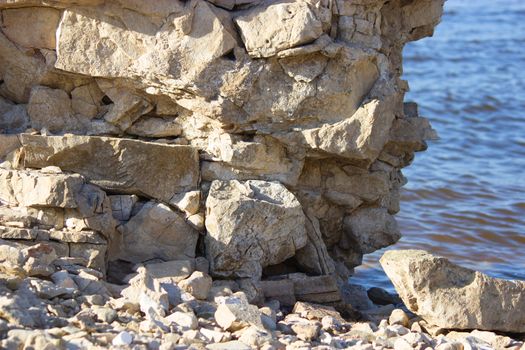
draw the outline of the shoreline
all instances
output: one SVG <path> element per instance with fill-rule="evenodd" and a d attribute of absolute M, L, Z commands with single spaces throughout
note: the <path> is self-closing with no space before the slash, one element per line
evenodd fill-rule
<path fill-rule="evenodd" d="M 102 280 L 94 270 L 65 262 L 57 264 L 62 268 L 47 278 L 0 274 L 0 303 L 2 315 L 0 322 L 0 348 L 5 349 L 17 349 L 21 346 L 33 346 L 37 349 L 89 349 L 126 348 L 156 350 L 195 349 L 223 350 L 278 349 L 357 349 L 362 350 L 385 349 L 428 349 L 451 350 L 476 349 L 524 349 L 525 333 L 515 334 L 488 331 L 448 329 L 431 325 L 408 309 L 398 297 L 378 288 L 368 292 L 360 286 L 353 286 L 347 297 L 353 300 L 354 307 L 346 303 L 337 303 L 332 306 L 298 301 L 286 307 L 276 299 L 291 304 L 284 296 L 262 299 L 254 285 L 251 289 L 226 280 L 212 280 L 205 272 L 181 270 L 179 275 L 172 273 L 170 278 L 179 280 L 174 289 L 167 289 L 169 285 L 165 283 L 168 273 L 158 279 L 158 266 L 139 267 L 126 286 L 113 285 Z M 40 256 L 41 261 L 34 261 L 33 267 L 44 268 L 45 258 Z M 46 329 L 39 329 L 38 322 L 45 322 Z"/>

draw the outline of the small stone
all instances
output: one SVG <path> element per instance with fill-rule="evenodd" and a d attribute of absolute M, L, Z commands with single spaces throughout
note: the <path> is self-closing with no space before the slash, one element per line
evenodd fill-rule
<path fill-rule="evenodd" d="M 105 304 L 105 298 L 101 295 L 96 294 L 92 295 L 89 295 L 85 296 L 85 300 L 91 305 L 94 305 L 101 306 Z"/>
<path fill-rule="evenodd" d="M 312 320 L 320 320 L 326 316 L 330 316 L 336 319 L 340 322 L 344 322 L 344 320 L 339 313 L 333 307 L 329 306 L 311 303 L 301 302 L 297 302 L 294 307 L 292 312 L 298 314 L 307 319 Z"/>
<path fill-rule="evenodd" d="M 49 281 L 37 279 L 31 279 L 23 281 L 28 283 L 29 288 L 33 290 L 40 298 L 45 299 L 52 299 L 59 296 L 71 296 L 75 289 L 62 288 L 57 286 L 53 283 Z"/>
<path fill-rule="evenodd" d="M 115 346 L 124 346 L 129 345 L 131 344 L 133 340 L 133 336 L 128 332 L 126 331 L 122 331 L 113 339 L 112 344 Z"/>
<path fill-rule="evenodd" d="M 272 336 L 266 331 L 258 328 L 254 326 L 251 326 L 242 330 L 241 331 L 241 336 L 239 337 L 239 341 L 251 346 L 258 348 L 260 348 L 263 344 L 272 340 Z"/>
<path fill-rule="evenodd" d="M 170 204 L 176 207 L 182 211 L 186 213 L 187 217 L 198 213 L 199 210 L 201 194 L 200 191 L 190 191 L 183 193 L 177 194 L 170 200 Z"/>
<path fill-rule="evenodd" d="M 188 217 L 187 220 L 188 224 L 196 230 L 201 232 L 205 230 L 205 219 L 203 214 L 202 213 L 198 213 Z M 209 266 L 208 269 L 209 271 Z"/>
<path fill-rule="evenodd" d="M 389 318 L 389 324 L 392 325 L 401 325 L 405 327 L 409 327 L 409 319 L 407 314 L 401 309 L 396 309 L 394 310 L 393 310 Z"/>
<path fill-rule="evenodd" d="M 183 332 L 182 336 L 181 343 L 188 345 L 194 344 L 197 343 L 202 343 L 204 342 L 199 331 L 197 330 L 188 330 L 184 332 Z"/>
<path fill-rule="evenodd" d="M 160 284 L 157 280 L 151 277 L 143 267 L 138 269 L 139 274 L 134 277 L 130 280 L 130 285 L 121 292 L 121 295 L 132 302 L 140 305 L 140 309 L 144 314 L 148 314 L 150 308 L 162 317 L 169 308 L 169 297 L 167 292 Z"/>
<path fill-rule="evenodd" d="M 463 344 L 460 342 L 446 342 L 448 343 L 443 343 L 436 346 L 435 349 L 438 350 L 463 350 L 464 348 Z"/>
<path fill-rule="evenodd" d="M 319 322 L 313 322 L 304 320 L 306 321 L 294 323 L 291 326 L 291 328 L 298 338 L 305 341 L 310 341 L 315 340 L 319 336 L 319 332 L 321 328 Z"/>
<path fill-rule="evenodd" d="M 257 307 L 249 304 L 244 293 L 238 292 L 230 297 L 220 297 L 224 299 L 219 300 L 219 304 L 215 313 L 215 320 L 220 327 L 226 330 L 235 331 L 246 327 L 252 325 L 259 327 L 260 329 L 264 329 L 260 313 Z"/>
<path fill-rule="evenodd" d="M 192 330 L 197 329 L 198 325 L 198 322 L 197 318 L 193 312 L 181 312 L 177 311 L 164 318 L 167 322 L 173 323 L 185 330 L 191 329 Z"/>
<path fill-rule="evenodd" d="M 419 333 L 411 332 L 401 337 L 404 339 L 413 347 L 417 347 L 416 346 L 421 343 L 428 345 L 432 344 L 431 343 L 431 339 L 426 335 L 423 333 Z"/>
<path fill-rule="evenodd" d="M 207 298 L 209 292 L 212 285 L 212 278 L 206 274 L 199 271 L 195 271 L 186 279 L 179 282 L 178 286 L 183 290 L 193 295 L 196 299 L 203 300 Z"/>
<path fill-rule="evenodd" d="M 369 334 L 376 332 L 378 329 L 376 325 L 370 322 L 360 322 L 356 323 L 353 323 L 351 327 L 352 330 L 361 331 L 359 332 L 371 333 Z"/>
<path fill-rule="evenodd" d="M 266 329 L 271 330 L 275 330 L 276 328 L 276 322 L 277 320 L 275 311 L 269 307 L 262 307 L 258 310 L 261 312 L 261 319 Z"/>
<path fill-rule="evenodd" d="M 248 345 L 240 341 L 235 340 L 233 341 L 218 343 L 210 344 L 206 345 L 206 349 L 211 350 L 252 350 L 252 348 Z"/>
<path fill-rule="evenodd" d="M 92 307 L 91 309 L 95 314 L 97 317 L 99 321 L 110 324 L 111 323 L 116 320 L 117 316 L 118 316 L 116 311 L 108 307 Z"/>
<path fill-rule="evenodd" d="M 72 289 L 77 291 L 78 287 L 67 271 L 63 270 L 60 271 L 56 272 L 53 274 L 51 276 L 52 281 L 59 287 Z"/>
<path fill-rule="evenodd" d="M 401 325 L 390 325 L 385 329 L 391 332 L 392 332 L 393 336 L 401 336 L 406 334 L 410 332 L 411 331 L 407 328 Z"/>
<path fill-rule="evenodd" d="M 411 344 L 406 340 L 403 338 L 398 338 L 394 343 L 394 350 L 413 350 L 413 348 Z"/>
<path fill-rule="evenodd" d="M 323 330 L 328 331 L 339 331 L 342 329 L 342 325 L 340 321 L 337 319 L 331 316 L 324 316 L 321 320 L 322 328 Z"/>
<path fill-rule="evenodd" d="M 200 331 L 203 337 L 208 341 L 213 343 L 217 343 L 229 340 L 230 338 L 229 333 L 222 332 L 205 328 L 201 328 Z"/>

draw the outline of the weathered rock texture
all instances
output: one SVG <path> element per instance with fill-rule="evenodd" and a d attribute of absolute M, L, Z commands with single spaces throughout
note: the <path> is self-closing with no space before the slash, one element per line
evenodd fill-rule
<path fill-rule="evenodd" d="M 431 324 L 444 328 L 455 329 L 476 329 L 518 333 L 525 333 L 525 282 L 504 280 L 490 277 L 480 272 L 461 267 L 452 263 L 445 258 L 434 256 L 422 250 L 393 250 L 385 253 L 381 259 L 381 265 L 393 283 L 397 291 L 407 307 Z"/>
<path fill-rule="evenodd" d="M 120 277 L 123 268 L 132 264 L 208 257 L 210 276 L 240 280 L 240 285 L 257 290 L 251 283 L 272 278 L 290 286 L 281 296 L 285 299 L 337 301 L 337 281 L 344 284 L 353 267 L 359 265 L 363 255 L 396 242 L 401 237 L 393 216 L 399 209 L 399 188 L 406 182 L 400 169 L 410 164 L 415 152 L 426 149 L 425 139 L 433 134 L 427 120 L 418 115 L 416 105 L 402 102 L 409 85 L 401 79 L 403 44 L 431 34 L 442 13 L 443 0 L 314 0 L 114 1 L 92 0 L 65 1 L 1 0 L 0 69 L 0 157 L 3 161 L 0 176 L 0 236 L 14 244 L 32 245 L 40 243 L 52 246 L 58 256 L 80 258 L 77 262 Z M 322 277 L 324 286 L 315 286 L 315 276 L 306 290 L 298 290 L 299 281 L 292 277 L 303 274 Z"/>

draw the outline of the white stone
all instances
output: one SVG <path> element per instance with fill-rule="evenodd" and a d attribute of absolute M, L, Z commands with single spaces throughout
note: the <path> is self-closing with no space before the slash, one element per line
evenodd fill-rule
<path fill-rule="evenodd" d="M 118 333 L 112 341 L 113 346 L 125 346 L 130 345 L 133 341 L 133 335 L 126 331 L 121 331 L 123 332 Z"/>

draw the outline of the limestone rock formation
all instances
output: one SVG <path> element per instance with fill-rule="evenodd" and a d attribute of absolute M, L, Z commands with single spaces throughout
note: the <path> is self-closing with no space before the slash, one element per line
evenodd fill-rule
<path fill-rule="evenodd" d="M 456 265 L 444 258 L 436 256 L 421 250 L 392 250 L 385 253 L 381 259 L 381 265 L 393 283 L 397 291 L 407 307 L 428 322 L 442 328 L 457 329 L 476 329 L 518 333 L 525 333 L 525 281 L 510 281 L 490 277 L 482 273 Z"/>
<path fill-rule="evenodd" d="M 441 15 L 444 0 L 269 0 L 113 1 L 91 0 L 0 0 L 0 235 L 6 248 L 24 266 L 24 248 L 43 245 L 54 248 L 59 265 L 72 271 L 107 275 L 109 280 L 128 284 L 130 272 L 139 265 L 208 258 L 203 267 L 211 276 L 236 280 L 252 301 L 271 280 L 284 284 L 282 291 L 265 290 L 291 304 L 296 300 L 333 303 L 342 300 L 337 286 L 345 283 L 363 255 L 396 242 L 401 237 L 393 216 L 399 209 L 399 191 L 406 181 L 401 172 L 433 134 L 427 120 L 419 116 L 416 105 L 403 102 L 409 84 L 401 79 L 403 45 L 431 34 Z M 107 293 L 99 281 L 76 275 L 81 292 Z M 159 325 L 154 314 L 145 328 Z"/>

